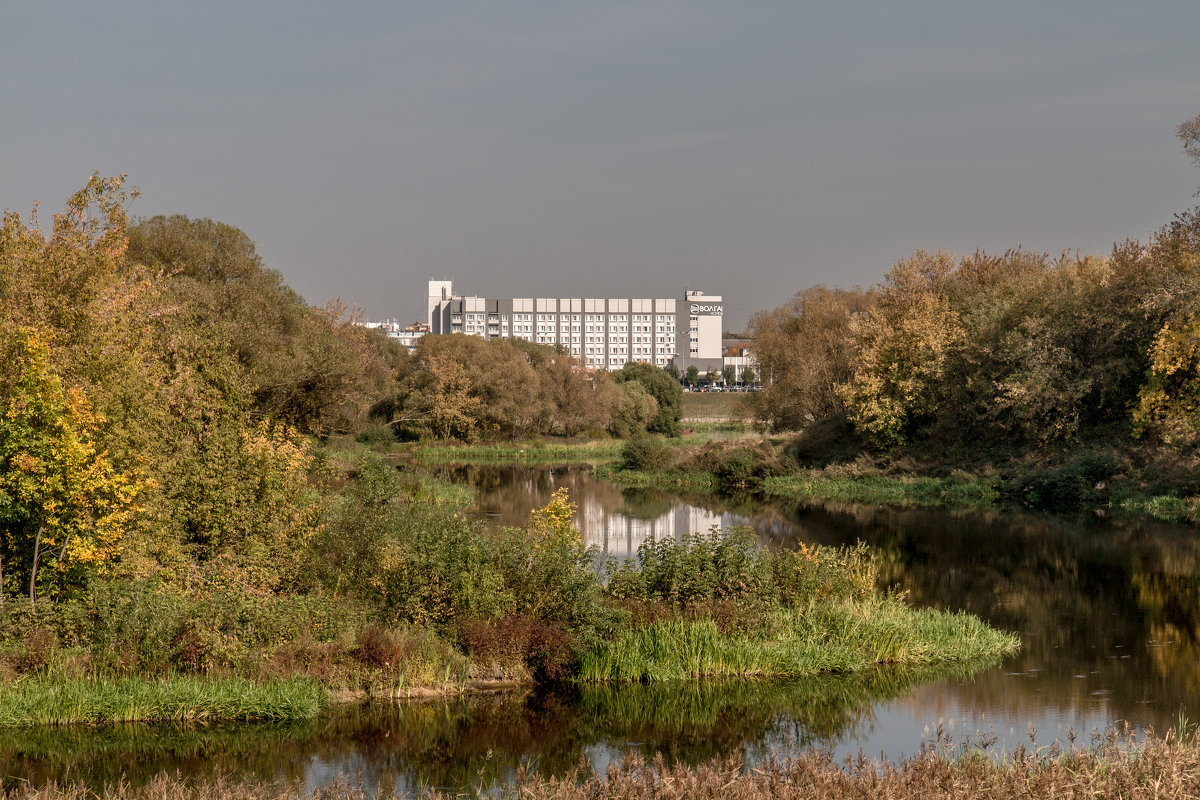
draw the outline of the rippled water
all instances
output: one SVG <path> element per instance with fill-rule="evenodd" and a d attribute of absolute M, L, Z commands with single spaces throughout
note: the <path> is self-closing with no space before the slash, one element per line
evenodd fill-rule
<path fill-rule="evenodd" d="M 997 739 L 996 750 L 1026 741 L 1031 725 L 1043 745 L 1072 731 L 1083 736 L 1122 723 L 1165 730 L 1182 716 L 1200 720 L 1200 549 L 1194 529 L 1132 520 L 1073 519 L 1015 514 L 982 515 L 845 506 L 809 507 L 706 498 L 688 501 L 662 492 L 624 491 L 590 477 L 585 469 L 460 468 L 447 473 L 479 487 L 478 512 L 497 524 L 519 524 L 559 486 L 568 486 L 580 509 L 577 521 L 588 541 L 616 555 L 633 555 L 642 541 L 722 526 L 751 525 L 768 547 L 789 547 L 798 541 L 835 545 L 864 540 L 881 554 L 881 583 L 906 593 L 917 605 L 967 610 L 1022 636 L 1023 653 L 1000 666 L 974 675 L 890 672 L 779 684 L 632 687 L 496 696 L 393 707 L 341 709 L 328 718 L 301 725 L 170 729 L 126 726 L 98 731 L 10 731 L 0 734 L 0 772 L 39 781 L 73 774 L 95 784 L 132 768 L 146 776 L 164 769 L 203 776 L 215 771 L 319 785 L 339 775 L 360 775 L 372 786 L 464 788 L 482 781 L 510 778 L 519 764 L 560 775 L 585 757 L 598 769 L 630 748 L 688 762 L 739 752 L 751 760 L 808 746 L 829 747 L 838 755 L 911 756 L 940 724 L 958 738 Z"/>

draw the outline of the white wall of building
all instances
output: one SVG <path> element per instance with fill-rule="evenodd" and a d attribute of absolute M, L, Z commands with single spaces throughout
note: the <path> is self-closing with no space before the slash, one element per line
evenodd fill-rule
<path fill-rule="evenodd" d="M 684 305 L 673 298 L 531 298 L 496 299 L 452 295 L 450 281 L 429 282 L 429 322 L 434 333 L 461 333 L 489 338 L 521 338 L 541 344 L 561 346 L 591 368 L 615 370 L 632 361 L 666 367 L 690 345 L 690 330 L 681 341 L 679 327 L 688 317 L 680 312 Z M 717 303 L 715 317 L 710 313 L 702 315 L 700 340 L 705 352 L 715 351 L 716 357 L 720 357 L 721 320 L 719 316 L 720 296 L 704 296 L 706 300 Z"/>

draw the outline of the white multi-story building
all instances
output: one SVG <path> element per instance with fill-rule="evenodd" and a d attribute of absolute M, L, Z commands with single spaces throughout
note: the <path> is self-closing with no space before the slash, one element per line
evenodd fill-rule
<path fill-rule="evenodd" d="M 719 365 L 722 355 L 722 297 L 687 291 L 681 303 L 678 299 L 618 298 L 524 298 L 498 299 L 454 295 L 451 281 L 430 280 L 428 287 L 428 323 L 432 333 L 460 333 L 488 338 L 519 338 L 545 345 L 560 345 L 590 368 L 615 370 L 632 361 L 663 367 L 693 359 L 715 359 Z"/>

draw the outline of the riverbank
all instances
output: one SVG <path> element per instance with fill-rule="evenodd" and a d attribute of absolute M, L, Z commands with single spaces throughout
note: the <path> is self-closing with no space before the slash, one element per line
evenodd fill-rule
<path fill-rule="evenodd" d="M 523 465 L 538 466 L 567 465 L 605 465 L 619 462 L 628 440 L 614 439 L 584 439 L 566 440 L 549 436 L 518 441 L 466 444 L 452 441 L 440 442 L 419 442 L 400 445 L 390 450 L 395 456 L 421 464 Z M 712 442 L 737 442 L 761 439 L 747 424 L 737 421 L 698 420 L 687 424 L 681 436 L 663 439 L 667 446 L 677 449 L 696 448 Z"/>
<path fill-rule="evenodd" d="M 860 454 L 857 458 L 820 467 L 797 466 L 786 440 L 754 434 L 742 423 L 704 422 L 677 438 L 652 437 L 638 441 L 656 442 L 657 455 L 650 464 L 631 457 L 629 440 L 534 441 L 470 446 L 450 443 L 424 443 L 407 446 L 397 454 L 423 464 L 516 465 L 541 466 L 588 465 L 597 477 L 624 488 L 663 489 L 694 495 L 738 493 L 819 505 L 830 503 L 974 511 L 1028 510 L 1055 513 L 1091 513 L 1147 517 L 1165 522 L 1200 523 L 1200 497 L 1179 490 L 1181 479 L 1144 469 L 1121 469 L 1087 451 L 1059 462 L 1011 465 L 1000 470 L 988 464 L 950 468 L 939 463 L 924 464 L 908 457 L 876 458 Z"/>
<path fill-rule="evenodd" d="M 759 493 L 768 498 L 780 498 L 818 503 L 838 502 L 911 508 L 916 507 L 956 510 L 989 510 L 998 508 L 1002 503 L 997 478 L 959 473 L 946 478 L 911 475 L 901 476 L 877 475 L 849 475 L 842 472 L 808 469 L 791 474 L 765 477 L 757 487 Z"/>

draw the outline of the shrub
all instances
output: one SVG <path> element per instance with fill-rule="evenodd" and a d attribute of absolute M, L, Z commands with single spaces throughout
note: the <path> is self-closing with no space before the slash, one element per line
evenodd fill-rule
<path fill-rule="evenodd" d="M 631 439 L 625 443 L 621 450 L 622 465 L 624 469 L 640 471 L 658 471 L 666 469 L 671 465 L 672 455 L 670 448 L 662 438 L 654 436 L 640 436 Z"/>
<path fill-rule="evenodd" d="M 496 621 L 474 620 L 463 625 L 461 637 L 468 652 L 477 666 L 493 669 L 503 677 L 511 676 L 514 671 L 524 671 L 539 681 L 560 680 L 566 678 L 579 656 L 578 640 L 563 625 L 523 614 L 509 614 Z"/>
<path fill-rule="evenodd" d="M 546 632 L 542 637 L 549 662 L 561 663 L 556 642 L 566 642 L 570 648 L 590 646 L 600 630 L 610 628 L 612 614 L 603 607 L 600 581 L 593 567 L 594 555 L 586 549 L 571 522 L 572 503 L 561 494 L 543 509 L 534 510 L 529 527 L 488 530 L 478 521 L 424 507 L 399 507 L 380 520 L 385 524 L 378 550 L 369 555 L 375 562 L 367 572 L 367 597 L 396 621 L 429 626 L 442 634 L 470 638 L 461 620 L 481 621 L 493 624 L 507 616 L 524 616 L 563 634 Z"/>
<path fill-rule="evenodd" d="M 740 448 L 729 452 L 721 462 L 716 473 L 721 485 L 733 487 L 745 487 L 759 476 L 760 460 L 751 450 Z"/>
<path fill-rule="evenodd" d="M 375 424 L 367 427 L 357 435 L 356 441 L 362 444 L 374 447 L 378 447 L 394 445 L 397 441 L 396 433 L 390 425 L 382 424 Z"/>
<path fill-rule="evenodd" d="M 239 669 L 262 660 L 263 653 L 304 637 L 325 641 L 352 633 L 365 622 L 362 610 L 350 600 L 291 595 L 252 596 L 234 592 L 189 593 L 147 582 L 97 582 L 88 601 L 39 602 L 34 616 L 21 602 L 8 601 L 0 613 L 0 641 L 4 649 L 46 654 L 49 650 L 31 643 L 56 641 L 52 650 L 72 650 L 85 655 L 89 667 L 94 673 L 115 676 L 159 677 L 179 672 L 201 674 L 217 670 Z M 44 657 L 14 665 L 21 671 L 37 670 L 50 663 Z"/>
<path fill-rule="evenodd" d="M 637 579 L 618 574 L 610 582 L 610 591 L 628 592 L 627 596 L 638 596 L 643 599 L 664 601 L 681 606 L 725 599 L 768 595 L 770 591 L 770 573 L 764 552 L 759 549 L 755 533 L 748 528 L 721 530 L 715 527 L 708 532 L 685 535 L 680 541 L 668 539 L 643 543 L 638 550 Z"/>
<path fill-rule="evenodd" d="M 1107 503 L 1109 481 L 1120 468 L 1120 463 L 1114 454 L 1108 451 L 1086 450 L 1075 454 L 1060 465 L 1051 469 L 1039 468 L 1020 472 L 1009 480 L 1008 491 L 1017 501 L 1032 509 L 1051 511 L 1071 511 Z"/>
<path fill-rule="evenodd" d="M 833 548 L 816 545 L 809 546 L 801 542 L 796 550 L 782 550 L 772 554 L 772 578 L 783 604 L 790 607 L 801 606 L 813 600 L 830 599 L 865 599 L 876 592 L 876 566 L 864 542 L 848 548 Z"/>
<path fill-rule="evenodd" d="M 608 562 L 606 588 L 610 597 L 628 603 L 636 619 L 647 613 L 653 618 L 655 603 L 678 609 L 700 609 L 717 620 L 722 629 L 746 623 L 746 609 L 761 611 L 780 604 L 794 608 L 815 600 L 871 598 L 876 592 L 876 566 L 867 546 L 861 542 L 853 547 L 836 548 L 800 543 L 797 550 L 768 551 L 760 547 L 754 532 L 750 528 L 712 529 L 708 533 L 688 535 L 679 540 L 646 541 L 639 549 L 636 562 Z"/>
<path fill-rule="evenodd" d="M 402 491 L 402 481 L 398 468 L 373 455 L 364 458 L 357 464 L 354 475 L 353 496 L 362 503 L 369 505 L 382 505 L 397 497 Z"/>

